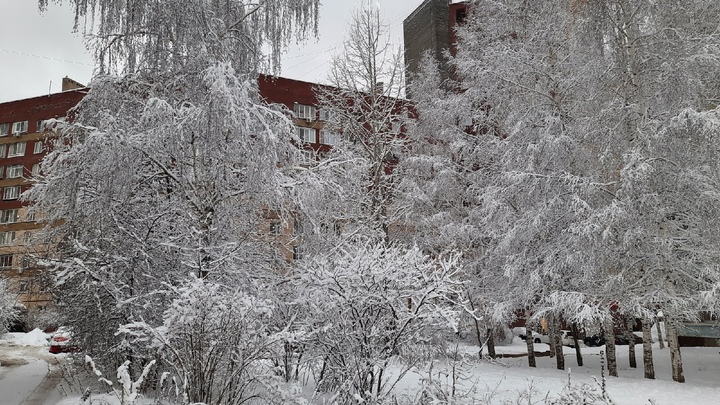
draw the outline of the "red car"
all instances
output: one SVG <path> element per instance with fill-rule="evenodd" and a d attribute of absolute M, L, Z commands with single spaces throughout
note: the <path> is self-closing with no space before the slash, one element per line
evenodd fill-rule
<path fill-rule="evenodd" d="M 51 335 L 49 339 L 50 349 L 49 347 L 49 352 L 54 354 L 63 353 L 76 352 L 81 350 L 80 347 L 73 344 L 72 341 L 71 333 L 67 331 L 61 329 Z"/>

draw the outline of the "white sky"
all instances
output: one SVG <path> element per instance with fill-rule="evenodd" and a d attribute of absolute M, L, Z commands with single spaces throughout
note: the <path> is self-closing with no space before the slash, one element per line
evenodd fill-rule
<path fill-rule="evenodd" d="M 72 33 L 73 15 L 69 4 L 60 5 L 50 4 L 46 13 L 40 14 L 35 0 L 0 0 L 0 16 L 4 17 L 0 28 L 0 102 L 33 97 L 45 94 L 59 92 L 62 78 L 67 76 L 84 84 L 89 83 L 93 70 L 92 59 L 85 49 L 81 35 Z M 327 76 L 325 65 L 331 56 L 341 50 L 341 44 L 353 9 L 360 4 L 361 0 L 321 0 L 319 38 L 310 40 L 303 44 L 293 45 L 283 57 L 282 76 L 312 82 L 324 82 Z M 424 0 L 378 0 L 385 23 L 390 26 L 391 41 L 396 48 L 402 46 L 402 21 Z"/>

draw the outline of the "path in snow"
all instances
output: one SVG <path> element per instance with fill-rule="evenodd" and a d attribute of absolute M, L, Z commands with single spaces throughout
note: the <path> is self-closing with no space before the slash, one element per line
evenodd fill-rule
<path fill-rule="evenodd" d="M 11 367 L 3 373 L 0 379 L 0 391 L 2 398 L 0 401 L 3 405 L 42 405 L 52 391 L 59 377 L 59 372 L 49 373 L 48 365 L 45 361 L 38 359 L 29 359 L 28 364 L 19 366 Z M 51 377 L 46 380 L 46 376 Z M 57 377 L 53 376 L 57 373 Z"/>
<path fill-rule="evenodd" d="M 47 343 L 46 339 L 47 335 L 38 330 L 25 334 L 6 334 L 0 338 L 0 405 L 37 405 L 54 404 L 58 402 L 58 393 L 56 387 L 61 380 L 62 372 L 58 366 L 59 360 L 57 356 L 48 353 Z"/>

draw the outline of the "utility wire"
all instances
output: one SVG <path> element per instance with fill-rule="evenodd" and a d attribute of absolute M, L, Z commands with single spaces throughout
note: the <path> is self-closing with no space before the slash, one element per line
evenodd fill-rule
<path fill-rule="evenodd" d="M 21 52 L 0 48 L 0 51 L 13 54 L 43 59 L 55 61 L 80 65 L 94 67 L 94 65 L 82 62 L 73 61 L 61 59 L 45 56 L 32 54 Z"/>

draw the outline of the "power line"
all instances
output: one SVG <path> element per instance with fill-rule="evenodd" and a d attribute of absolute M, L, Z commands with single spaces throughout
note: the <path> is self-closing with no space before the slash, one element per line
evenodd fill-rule
<path fill-rule="evenodd" d="M 13 54 L 43 59 L 61 62 L 75 64 L 79 65 L 86 66 L 94 67 L 94 65 L 82 62 L 72 61 L 61 59 L 45 56 L 32 54 L 21 52 L 0 48 L 0 51 Z"/>

